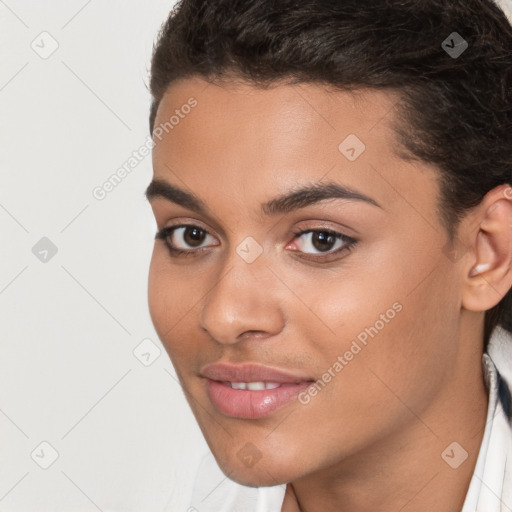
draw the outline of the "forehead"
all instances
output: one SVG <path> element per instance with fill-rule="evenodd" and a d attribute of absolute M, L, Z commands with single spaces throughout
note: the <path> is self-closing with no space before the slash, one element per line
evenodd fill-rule
<path fill-rule="evenodd" d="M 316 182 L 326 177 L 373 196 L 380 204 L 390 203 L 401 197 L 419 204 L 428 187 L 435 193 L 437 184 L 432 173 L 417 172 L 429 168 L 427 164 L 402 160 L 398 155 L 400 150 L 392 125 L 396 118 L 395 109 L 400 96 L 396 93 L 368 89 L 349 92 L 329 89 L 319 84 L 282 84 L 265 89 L 244 83 L 211 84 L 199 78 L 189 78 L 171 85 L 161 101 L 156 115 L 154 133 L 158 130 L 153 155 L 155 177 L 163 178 L 179 186 L 182 181 L 189 189 L 196 189 L 206 200 L 208 194 L 242 197 L 257 196 L 263 199 L 296 185 Z M 433 204 L 425 204 L 425 208 L 431 209 Z"/>
<path fill-rule="evenodd" d="M 160 103 L 155 120 L 154 132 L 158 134 L 154 153 L 157 160 L 164 155 L 178 164 L 186 157 L 186 163 L 199 164 L 207 158 L 211 166 L 218 162 L 238 162 L 246 167 L 250 161 L 259 166 L 282 168 L 302 160 L 311 167 L 318 167 L 330 162 L 330 167 L 341 158 L 358 156 L 350 153 L 352 141 L 356 153 L 377 154 L 390 158 L 396 145 L 390 123 L 393 118 L 393 109 L 398 100 L 398 95 L 374 90 L 359 90 L 351 92 L 335 91 L 318 84 L 275 85 L 265 89 L 241 82 L 227 82 L 217 85 L 209 83 L 200 78 L 189 78 L 171 85 Z M 343 143 L 346 139 L 349 153 L 343 153 Z"/>
<path fill-rule="evenodd" d="M 240 140 L 246 135 L 253 139 L 257 134 L 260 139 L 273 140 L 287 136 L 300 139 L 302 134 L 310 140 L 314 137 L 316 145 L 321 138 L 327 143 L 332 139 L 337 140 L 349 130 L 356 130 L 362 135 L 371 131 L 376 138 L 385 132 L 389 136 L 393 135 L 388 122 L 394 118 L 392 110 L 400 98 L 397 92 L 387 92 L 371 89 L 348 91 L 336 90 L 317 83 L 297 84 L 276 83 L 267 88 L 263 88 L 239 81 L 224 81 L 218 84 L 209 83 L 197 77 L 182 80 L 171 85 L 160 102 L 155 121 L 155 127 L 165 125 L 175 113 L 180 114 L 180 121 L 189 115 L 201 125 L 203 136 L 208 130 L 219 128 L 226 130 Z M 171 136 L 186 132 L 186 128 L 175 125 L 171 131 Z M 182 109 L 188 111 L 187 103 L 192 99 L 198 103 L 191 112 L 181 113 Z"/>

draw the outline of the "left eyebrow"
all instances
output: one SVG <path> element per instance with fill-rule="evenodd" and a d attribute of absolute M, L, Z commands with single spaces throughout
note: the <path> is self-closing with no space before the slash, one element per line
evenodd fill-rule
<path fill-rule="evenodd" d="M 261 205 L 261 210 L 265 216 L 274 216 L 291 212 L 328 199 L 344 199 L 361 201 L 377 207 L 382 208 L 374 199 L 353 189 L 346 187 L 334 182 L 327 182 L 303 186 L 272 199 Z M 192 194 L 162 179 L 154 179 L 147 188 L 145 195 L 148 201 L 160 197 L 200 214 L 207 215 L 211 213 L 204 201 Z"/>

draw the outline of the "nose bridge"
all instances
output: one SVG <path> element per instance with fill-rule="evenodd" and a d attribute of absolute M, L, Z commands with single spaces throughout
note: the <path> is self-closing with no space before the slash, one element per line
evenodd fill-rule
<path fill-rule="evenodd" d="M 267 262 L 261 246 L 253 239 L 244 239 L 238 246 L 233 248 L 225 261 L 218 279 L 205 297 L 201 312 L 201 325 L 217 341 L 221 343 L 236 343 L 245 331 L 255 331 L 274 334 L 280 331 L 284 324 L 283 318 L 277 297 L 273 296 L 267 283 L 272 274 L 266 266 Z"/>

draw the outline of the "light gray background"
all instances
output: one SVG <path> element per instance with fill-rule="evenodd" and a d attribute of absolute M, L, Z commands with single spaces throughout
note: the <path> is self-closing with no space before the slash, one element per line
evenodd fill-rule
<path fill-rule="evenodd" d="M 33 2 L 0 0 L 1 31 L 0 117 L 1 149 L 0 225 L 2 232 L 0 287 L 2 357 L 0 361 L 0 425 L 1 431 L 0 512 L 103 511 L 185 512 L 194 468 L 207 448 L 175 378 L 175 374 L 151 324 L 147 304 L 147 274 L 156 226 L 143 193 L 151 178 L 151 157 L 146 157 L 102 200 L 96 200 L 91 191 L 101 185 L 147 141 L 149 97 L 146 87 L 153 40 L 175 1 L 80 0 Z M 34 255 L 32 248 L 45 236 L 58 248 L 53 257 L 38 245 Z M 501 0 L 508 13 L 512 13 L 512 0 Z"/>
<path fill-rule="evenodd" d="M 143 193 L 152 175 L 150 155 L 140 162 L 124 180 L 101 201 L 93 198 L 92 189 L 103 184 L 147 140 L 149 100 L 147 89 L 149 62 L 155 36 L 174 1 L 68 1 L 22 2 L 0 1 L 1 30 L 0 119 L 1 154 L 0 223 L 3 237 L 0 278 L 1 331 L 0 400 L 0 512 L 24 511 L 163 511 L 173 489 L 181 490 L 190 479 L 186 471 L 197 463 L 197 454 L 206 447 L 152 325 L 147 306 L 147 276 L 156 226 Z M 45 236 L 59 249 L 55 256 L 42 263 L 32 252 L 33 246 Z M 137 359 L 132 352 L 145 338 L 151 339 L 150 354 Z M 40 442 L 49 442 L 60 455 L 47 470 L 38 465 L 50 463 L 53 451 Z M 177 499 L 171 510 L 185 510 Z M 58 43 L 58 49 L 47 58 L 53 44 Z"/>

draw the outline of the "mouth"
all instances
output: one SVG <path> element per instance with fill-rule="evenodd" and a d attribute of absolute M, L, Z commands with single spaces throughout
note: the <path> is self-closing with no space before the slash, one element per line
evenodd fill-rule
<path fill-rule="evenodd" d="M 314 379 L 301 375 L 293 375 L 278 369 L 265 366 L 248 364 L 242 365 L 215 364 L 204 367 L 200 373 L 205 380 L 207 394 L 212 405 L 222 414 L 230 417 L 244 419 L 255 419 L 268 416 L 296 399 L 298 395 L 313 383 Z"/>

